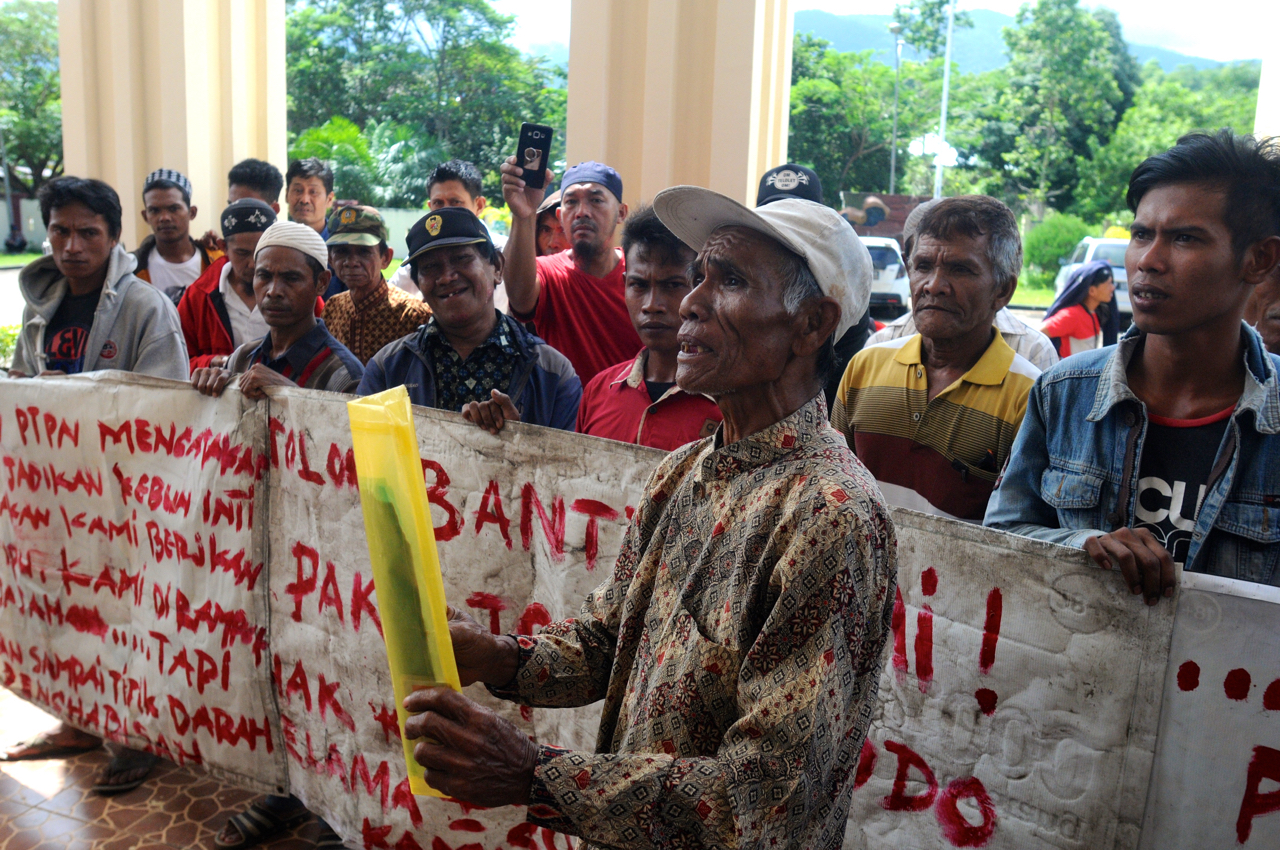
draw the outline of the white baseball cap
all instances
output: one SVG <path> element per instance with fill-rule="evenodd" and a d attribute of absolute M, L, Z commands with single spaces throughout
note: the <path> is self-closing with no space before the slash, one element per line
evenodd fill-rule
<path fill-rule="evenodd" d="M 835 334 L 836 341 L 861 318 L 867 309 L 873 273 L 873 264 L 869 253 L 848 222 L 827 206 L 798 198 L 784 198 L 752 210 L 724 195 L 701 187 L 677 186 L 662 191 L 654 199 L 653 206 L 660 220 L 683 242 L 696 251 L 700 251 L 715 230 L 728 226 L 740 226 L 766 234 L 803 258 L 824 294 L 840 303 L 841 315 Z"/>

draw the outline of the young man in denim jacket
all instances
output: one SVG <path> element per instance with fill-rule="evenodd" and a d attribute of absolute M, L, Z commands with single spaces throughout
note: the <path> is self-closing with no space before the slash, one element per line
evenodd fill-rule
<path fill-rule="evenodd" d="M 1258 334 L 1241 320 L 1251 292 L 1280 261 L 1280 145 L 1224 132 L 1184 136 L 1174 148 L 1145 160 L 1131 175 L 1126 201 L 1135 214 L 1126 261 L 1135 324 L 1116 345 L 1073 357 L 1044 373 L 1032 388 L 1024 421 L 984 518 L 987 526 L 1085 549 L 1104 568 L 1120 568 L 1132 592 L 1152 604 L 1173 592 L 1176 562 L 1193 571 L 1280 586 L 1280 357 L 1267 353 Z"/>

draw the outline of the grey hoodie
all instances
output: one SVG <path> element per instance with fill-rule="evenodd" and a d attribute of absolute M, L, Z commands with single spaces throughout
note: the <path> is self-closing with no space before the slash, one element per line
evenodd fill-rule
<path fill-rule="evenodd" d="M 176 308 L 165 295 L 132 273 L 136 266 L 136 258 L 117 245 L 110 256 L 105 280 L 85 349 L 83 371 L 121 370 L 180 380 L 188 380 L 188 355 Z M 46 256 L 27 265 L 19 274 L 19 287 L 26 303 L 11 369 L 35 376 L 45 368 L 44 333 L 68 290 L 67 281 L 57 268 L 53 256 Z"/>

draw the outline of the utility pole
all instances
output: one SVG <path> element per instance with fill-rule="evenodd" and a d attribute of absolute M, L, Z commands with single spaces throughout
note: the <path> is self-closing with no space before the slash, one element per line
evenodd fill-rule
<path fill-rule="evenodd" d="M 946 127 L 949 92 L 949 83 L 952 53 L 952 45 L 956 0 L 951 0 L 948 9 L 948 18 L 941 109 L 939 138 L 941 148 L 946 146 Z M 942 197 L 943 166 L 938 158 L 941 154 L 941 150 L 935 156 L 935 180 L 933 197 L 936 199 Z"/>
<path fill-rule="evenodd" d="M 895 39 L 895 79 L 890 171 L 889 184 L 889 195 L 895 194 L 896 176 L 896 152 L 898 129 L 900 66 L 902 49 L 904 42 L 900 34 L 903 28 L 900 22 L 895 21 L 888 26 Z"/>

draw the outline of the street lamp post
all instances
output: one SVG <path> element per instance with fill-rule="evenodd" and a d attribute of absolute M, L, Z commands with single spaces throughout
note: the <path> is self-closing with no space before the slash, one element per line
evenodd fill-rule
<path fill-rule="evenodd" d="M 948 18 L 941 109 L 939 141 L 942 148 L 946 146 L 946 127 L 949 91 L 949 82 L 952 53 L 952 38 L 953 34 L 956 0 L 951 0 L 948 9 Z M 935 179 L 933 196 L 936 200 L 942 196 L 943 166 L 939 159 L 941 155 L 941 149 L 935 156 Z"/>
<path fill-rule="evenodd" d="M 889 195 L 895 194 L 896 171 L 896 151 L 898 128 L 900 66 L 902 49 L 904 42 L 900 34 L 903 28 L 901 23 L 896 21 L 889 25 L 889 29 L 895 38 L 895 79 L 890 171 L 889 184 Z"/>

